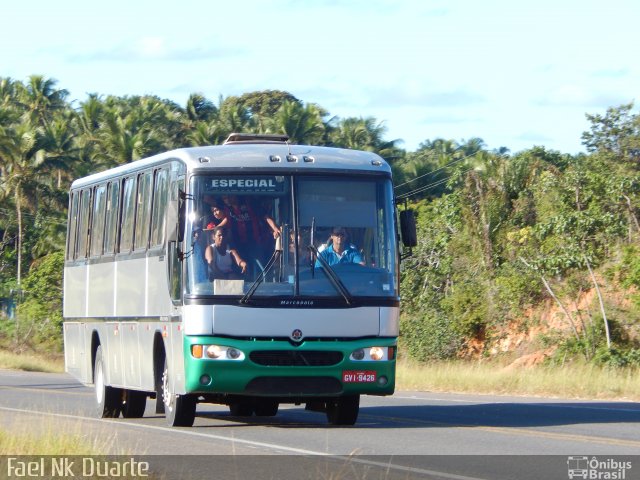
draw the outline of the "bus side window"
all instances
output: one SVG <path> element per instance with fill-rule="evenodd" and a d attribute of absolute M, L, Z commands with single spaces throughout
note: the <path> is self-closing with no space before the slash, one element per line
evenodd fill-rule
<path fill-rule="evenodd" d="M 135 209 L 136 177 L 130 177 L 125 179 L 124 183 L 120 234 L 119 253 L 126 253 L 131 251 L 133 240 L 133 233 Z"/>
<path fill-rule="evenodd" d="M 67 248 L 67 260 L 73 260 L 76 249 L 77 233 L 78 210 L 79 206 L 79 199 L 80 197 L 79 192 L 75 191 L 71 193 L 71 201 L 68 232 L 67 239 L 68 243 Z"/>
<path fill-rule="evenodd" d="M 91 189 L 84 189 L 81 194 L 78 223 L 79 225 L 76 246 L 75 258 L 87 258 L 88 246 L 90 239 L 90 231 L 89 227 L 90 225 L 91 203 Z"/>
<path fill-rule="evenodd" d="M 95 188 L 93 207 L 91 234 L 92 239 L 91 244 L 91 256 L 93 257 L 102 255 L 104 231 L 105 211 L 105 201 L 106 185 L 101 185 Z"/>
<path fill-rule="evenodd" d="M 106 235 L 104 245 L 104 254 L 114 254 L 118 236 L 118 222 L 120 198 L 120 185 L 119 181 L 114 181 L 109 184 L 107 196 L 106 213 L 106 224 L 105 229 Z"/>
<path fill-rule="evenodd" d="M 147 248 L 150 228 L 149 221 L 149 214 L 151 199 L 151 191 L 150 187 L 151 179 L 151 172 L 146 172 L 138 175 L 138 185 L 137 202 L 135 222 L 135 236 L 134 249 L 138 250 Z"/>
<path fill-rule="evenodd" d="M 168 171 L 165 169 L 159 169 L 155 171 L 154 187 L 153 189 L 154 193 L 153 198 L 151 235 L 150 246 L 159 246 L 164 244 L 166 217 L 166 206 L 168 202 Z"/>

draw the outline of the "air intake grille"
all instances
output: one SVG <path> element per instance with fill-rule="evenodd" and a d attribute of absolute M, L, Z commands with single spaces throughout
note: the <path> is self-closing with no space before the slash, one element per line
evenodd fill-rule
<path fill-rule="evenodd" d="M 249 382 L 245 389 L 245 393 L 256 395 L 321 395 L 338 394 L 342 393 L 342 386 L 338 379 L 330 377 L 258 377 Z"/>
<path fill-rule="evenodd" d="M 250 358 L 254 363 L 265 366 L 299 366 L 303 367 L 308 366 L 314 367 L 319 366 L 332 366 L 338 364 L 343 360 L 343 356 L 342 352 L 330 351 L 309 351 L 277 350 L 269 351 L 255 351 L 250 354 Z"/>

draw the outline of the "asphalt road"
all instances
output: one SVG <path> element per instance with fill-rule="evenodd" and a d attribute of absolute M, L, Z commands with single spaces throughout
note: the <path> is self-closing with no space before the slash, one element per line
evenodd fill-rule
<path fill-rule="evenodd" d="M 170 428 L 165 426 L 164 417 L 154 413 L 154 401 L 149 400 L 144 418 L 138 419 L 93 419 L 93 390 L 78 383 L 67 374 L 45 374 L 0 370 L 0 429 L 10 432 L 47 432 L 79 434 L 108 454 L 150 457 L 161 472 L 174 471 L 166 478 L 194 478 L 200 469 L 211 478 L 212 458 L 216 459 L 215 472 L 245 478 L 251 471 L 255 478 L 412 478 L 483 479 L 568 478 L 568 462 L 575 458 L 598 458 L 600 471 L 619 467 L 609 459 L 629 461 L 634 466 L 625 470 L 625 479 L 640 478 L 640 404 L 628 402 L 583 401 L 544 398 L 465 395 L 401 391 L 390 397 L 362 397 L 359 420 L 354 427 L 335 427 L 327 425 L 325 414 L 305 411 L 303 406 L 283 405 L 276 417 L 242 419 L 231 416 L 226 406 L 199 404 L 193 428 Z"/>

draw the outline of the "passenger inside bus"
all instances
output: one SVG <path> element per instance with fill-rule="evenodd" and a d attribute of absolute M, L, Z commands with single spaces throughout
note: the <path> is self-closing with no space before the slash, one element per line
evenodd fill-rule
<path fill-rule="evenodd" d="M 232 236 L 231 244 L 236 248 L 240 256 L 247 259 L 253 267 L 253 261 L 257 261 L 263 266 L 273 253 L 275 246 L 275 239 L 280 236 L 280 231 L 267 209 L 266 205 L 255 200 L 248 196 L 231 195 L 225 198 L 229 209 L 229 213 Z"/>
<path fill-rule="evenodd" d="M 294 265 L 296 257 L 300 266 L 304 267 L 308 267 L 312 265 L 311 254 L 308 248 L 310 241 L 310 229 L 307 227 L 301 227 L 298 229 L 297 242 L 298 249 L 296 256 L 295 247 L 295 234 L 293 229 L 289 230 L 288 255 L 288 265 Z"/>
<path fill-rule="evenodd" d="M 213 231 L 211 236 L 212 242 L 205 250 L 205 257 L 208 268 L 208 277 L 210 281 L 217 279 L 241 279 L 247 268 L 247 263 L 239 254 L 236 249 L 230 247 L 228 241 L 229 234 L 227 228 L 218 226 Z"/>
<path fill-rule="evenodd" d="M 365 262 L 359 250 L 353 245 L 349 243 L 347 231 L 343 227 L 337 226 L 332 229 L 328 245 L 321 251 L 319 251 L 319 255 L 331 266 L 338 264 L 352 264 L 365 265 Z M 316 260 L 315 268 L 322 267 L 320 260 Z"/>
<path fill-rule="evenodd" d="M 210 214 L 204 217 L 201 222 L 202 228 L 208 231 L 213 229 L 218 226 L 223 226 L 230 227 L 230 220 L 228 207 L 220 200 L 216 200 L 209 205 Z"/>

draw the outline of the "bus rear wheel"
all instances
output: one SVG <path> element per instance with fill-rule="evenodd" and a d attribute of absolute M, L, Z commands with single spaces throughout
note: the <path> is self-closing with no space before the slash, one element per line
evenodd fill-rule
<path fill-rule="evenodd" d="M 122 406 L 122 414 L 124 418 L 141 418 L 144 414 L 146 406 L 147 394 L 144 392 L 133 390 L 128 390 L 124 390 L 124 402 Z"/>
<path fill-rule="evenodd" d="M 229 404 L 230 414 L 237 417 L 248 417 L 253 415 L 254 411 L 254 405 L 249 402 L 236 401 Z"/>
<path fill-rule="evenodd" d="M 271 417 L 277 415 L 279 407 L 279 403 L 273 400 L 267 399 L 263 399 L 257 398 L 255 404 L 254 411 L 256 416 L 265 417 Z"/>
<path fill-rule="evenodd" d="M 191 427 L 194 424 L 197 401 L 196 397 L 192 395 L 183 395 L 175 394 L 169 372 L 166 358 L 162 378 L 162 394 L 167 424 L 172 427 L 177 426 Z"/>
<path fill-rule="evenodd" d="M 97 347 L 94 366 L 94 385 L 96 400 L 96 413 L 99 418 L 115 418 L 119 417 L 122 407 L 122 389 L 114 388 L 105 384 L 106 378 L 106 370 L 101 346 Z"/>
<path fill-rule="evenodd" d="M 360 395 L 347 395 L 326 402 L 326 412 L 329 423 L 333 425 L 353 425 L 356 423 L 359 412 L 359 407 Z"/>

